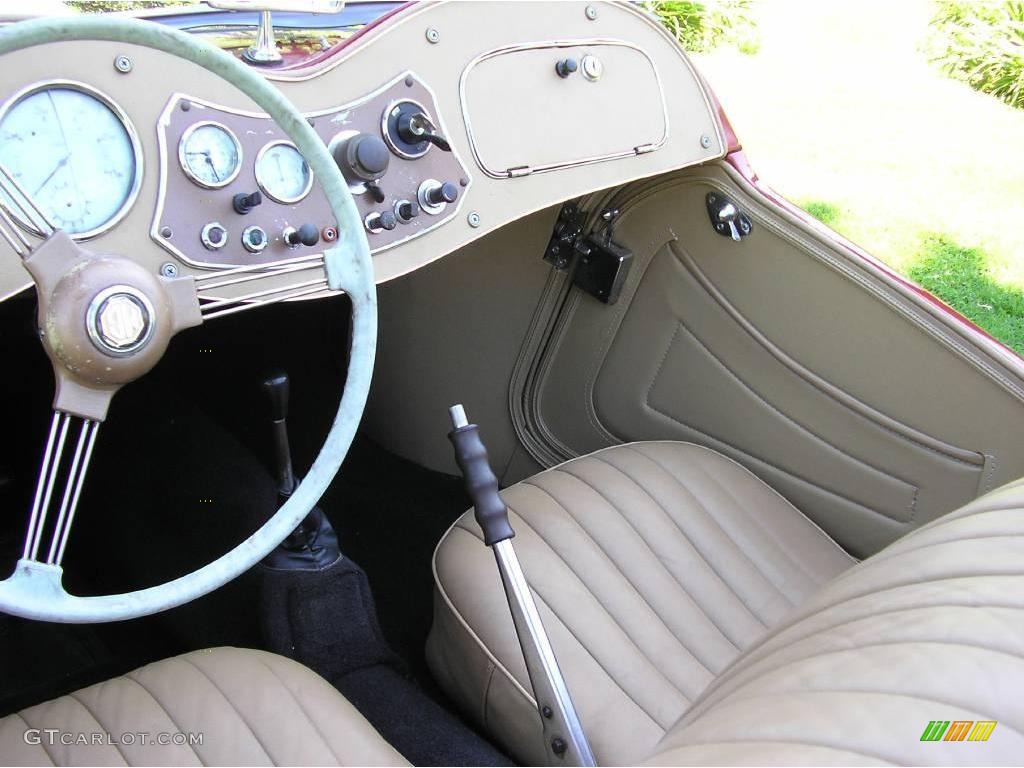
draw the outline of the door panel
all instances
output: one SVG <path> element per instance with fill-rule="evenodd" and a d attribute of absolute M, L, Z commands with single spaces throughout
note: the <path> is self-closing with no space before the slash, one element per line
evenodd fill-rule
<path fill-rule="evenodd" d="M 768 203 L 727 166 L 691 170 L 620 193 L 614 239 L 634 252 L 635 263 L 619 303 L 610 307 L 573 291 L 534 370 L 535 414 L 551 446 L 563 453 L 581 453 L 609 443 L 651 439 L 680 439 L 707 445 L 739 461 L 766 480 L 855 554 L 868 555 L 908 530 L 958 506 L 996 485 L 1024 474 L 1024 385 L 1020 363 L 933 310 L 927 302 Z M 755 222 L 752 234 L 739 243 L 716 234 L 708 220 L 703 198 L 712 189 L 730 196 Z"/>

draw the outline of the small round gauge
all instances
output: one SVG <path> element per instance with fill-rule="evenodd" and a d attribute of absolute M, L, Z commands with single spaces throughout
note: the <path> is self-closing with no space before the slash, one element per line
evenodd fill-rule
<path fill-rule="evenodd" d="M 37 85 L 15 96 L 0 109 L 0 163 L 51 224 L 78 239 L 85 239 L 108 229 L 124 216 L 136 198 L 142 176 L 142 157 L 136 135 L 125 113 L 103 94 L 83 84 L 62 80 Z M 0 196 L 22 227 L 39 234 L 31 216 L 1 191 Z"/>
<path fill-rule="evenodd" d="M 285 204 L 298 202 L 308 194 L 312 186 L 313 178 L 309 166 L 294 145 L 286 141 L 275 141 L 267 144 L 260 151 L 256 159 L 255 172 L 257 183 L 263 192 L 277 202 Z"/>
<path fill-rule="evenodd" d="M 242 166 L 242 148 L 236 136 L 226 127 L 216 122 L 206 121 L 192 124 L 183 134 L 179 143 L 178 155 L 181 166 L 188 177 L 198 185 L 208 188 L 217 188 L 224 187 L 236 178 Z"/>

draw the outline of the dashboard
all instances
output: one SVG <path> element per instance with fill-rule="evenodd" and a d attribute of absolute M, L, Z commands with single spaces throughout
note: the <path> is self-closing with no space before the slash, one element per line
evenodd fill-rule
<path fill-rule="evenodd" d="M 349 184 L 369 240 L 378 283 L 405 274 L 538 209 L 596 190 L 723 156 L 727 149 L 718 116 L 701 78 L 662 28 L 633 5 L 605 3 L 412 3 L 302 67 L 265 73 L 301 111 L 327 146 Z M 304 160 L 278 127 L 241 94 L 198 64 L 140 47 L 94 40 L 44 45 L 7 56 L 0 77 L 0 163 L 16 186 L 0 190 L 0 217 L 31 240 L 45 230 L 8 195 L 28 195 L 53 223 L 94 251 L 127 255 L 163 276 L 202 274 L 242 267 L 264 269 L 270 295 L 281 295 L 338 235 L 327 202 Z M 15 252 L 0 241 L 0 300 L 32 284 Z M 245 289 L 224 287 L 226 297 Z"/>

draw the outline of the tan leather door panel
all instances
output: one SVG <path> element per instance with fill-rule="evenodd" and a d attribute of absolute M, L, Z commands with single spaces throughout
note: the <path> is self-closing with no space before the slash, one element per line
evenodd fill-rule
<path fill-rule="evenodd" d="M 623 194 L 614 240 L 634 251 L 635 263 L 619 304 L 608 307 L 584 295 L 571 295 L 537 371 L 537 415 L 552 445 L 573 454 L 610 443 L 661 438 L 687 440 L 712 447 L 739 461 L 767 481 L 855 554 L 867 555 L 912 528 L 958 506 L 992 486 L 1024 474 L 1024 384 L 1012 358 L 969 341 L 960 329 L 871 267 L 833 247 L 826 238 L 770 207 L 731 170 L 722 166 L 688 171 Z M 725 192 L 753 218 L 754 232 L 738 244 L 713 232 L 703 198 L 711 190 Z"/>

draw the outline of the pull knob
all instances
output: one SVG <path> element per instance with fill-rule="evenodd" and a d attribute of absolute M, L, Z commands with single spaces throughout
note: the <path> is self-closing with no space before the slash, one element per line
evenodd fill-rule
<path fill-rule="evenodd" d="M 575 58 L 565 58 L 558 61 L 555 66 L 555 70 L 559 77 L 564 78 L 568 77 L 578 69 L 578 64 Z"/>
<path fill-rule="evenodd" d="M 319 242 L 320 236 L 319 229 L 313 224 L 306 223 L 301 225 L 298 229 L 291 227 L 286 227 L 283 232 L 283 236 L 286 243 L 289 247 L 294 248 L 300 245 L 309 247 L 315 245 Z"/>
<path fill-rule="evenodd" d="M 420 214 L 420 207 L 417 203 L 406 200 L 401 200 L 395 204 L 395 214 L 399 222 L 405 224 L 409 222 Z"/>
<path fill-rule="evenodd" d="M 378 233 L 385 230 L 389 231 L 394 230 L 397 226 L 397 219 L 395 214 L 391 211 L 369 213 L 364 220 L 364 224 L 369 232 L 374 233 Z"/>
<path fill-rule="evenodd" d="M 427 115 L 421 111 L 410 113 L 405 113 L 400 116 L 397 124 L 399 135 L 402 140 L 410 144 L 416 144 L 425 140 L 433 144 L 443 151 L 450 152 L 451 146 L 447 139 L 440 134 L 437 128 Z"/>
<path fill-rule="evenodd" d="M 367 133 L 359 133 L 333 149 L 333 157 L 345 175 L 354 180 L 373 181 L 382 177 L 388 169 L 391 154 L 387 146 L 381 138 Z"/>
<path fill-rule="evenodd" d="M 458 189 L 452 182 L 445 182 L 442 184 L 428 188 L 425 193 L 425 197 L 428 203 L 435 206 L 455 202 L 458 197 Z"/>
<path fill-rule="evenodd" d="M 257 190 L 250 194 L 240 193 L 235 194 L 232 200 L 233 207 L 236 212 L 241 215 L 246 215 L 254 208 L 260 205 L 263 201 L 261 192 Z"/>

